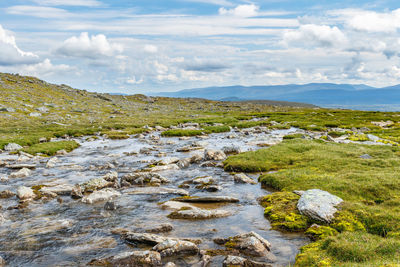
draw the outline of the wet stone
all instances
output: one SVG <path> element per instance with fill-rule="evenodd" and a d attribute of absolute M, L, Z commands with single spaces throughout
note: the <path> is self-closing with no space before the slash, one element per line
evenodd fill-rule
<path fill-rule="evenodd" d="M 101 259 L 92 260 L 88 265 L 101 266 L 129 266 L 158 267 L 162 267 L 161 256 L 159 252 L 153 251 L 131 251 L 129 252 L 123 252 L 113 256 L 107 258 Z"/>

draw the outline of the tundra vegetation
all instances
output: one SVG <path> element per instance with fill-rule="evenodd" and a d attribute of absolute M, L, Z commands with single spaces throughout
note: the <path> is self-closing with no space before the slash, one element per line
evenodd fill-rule
<path fill-rule="evenodd" d="M 302 232 L 310 236 L 312 242 L 302 248 L 296 260 L 296 266 L 394 266 L 399 263 L 400 253 L 400 113 L 326 109 L 300 106 L 272 106 L 256 102 L 227 102 L 196 99 L 177 99 L 139 95 L 128 96 L 93 93 L 63 85 L 53 85 L 35 78 L 2 73 L 0 77 L 0 149 L 11 142 L 23 146 L 22 151 L 32 154 L 54 155 L 59 150 L 71 151 L 79 146 L 72 137 L 103 135 L 111 139 L 124 139 L 138 135 L 157 126 L 166 128 L 162 136 L 193 136 L 230 131 L 231 128 L 245 128 L 263 126 L 272 129 L 286 129 L 294 127 L 313 132 L 319 132 L 321 137 L 317 140 L 306 140 L 302 134 L 286 136 L 282 143 L 255 151 L 242 153 L 229 157 L 224 163 L 224 170 L 234 172 L 262 172 L 258 181 L 277 191 L 262 198 L 259 203 L 265 207 L 265 215 L 275 230 Z M 344 200 L 331 223 L 325 224 L 311 220 L 297 211 L 298 196 L 293 190 L 306 190 L 314 188 L 328 191 Z M 386 146 L 366 145 L 359 143 L 370 140 L 371 134 Z M 180 123 L 197 123 L 200 129 L 176 129 Z M 341 144 L 335 143 L 330 140 L 339 137 L 358 143 Z"/>

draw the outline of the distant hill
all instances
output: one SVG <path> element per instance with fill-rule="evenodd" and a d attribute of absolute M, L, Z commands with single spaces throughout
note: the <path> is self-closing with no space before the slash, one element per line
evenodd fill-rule
<path fill-rule="evenodd" d="M 369 109 L 386 110 L 385 106 L 400 106 L 400 85 L 382 88 L 376 88 L 361 84 L 357 85 L 325 83 L 309 83 L 311 84 L 298 85 L 294 84 L 270 86 L 252 86 L 248 87 L 244 86 L 212 87 L 205 88 L 189 89 L 176 92 L 158 93 L 152 95 L 175 97 L 192 97 L 205 98 L 213 100 L 233 101 L 256 100 L 263 100 L 284 101 L 308 103 L 320 106 L 341 107 L 365 107 L 359 109 Z"/>

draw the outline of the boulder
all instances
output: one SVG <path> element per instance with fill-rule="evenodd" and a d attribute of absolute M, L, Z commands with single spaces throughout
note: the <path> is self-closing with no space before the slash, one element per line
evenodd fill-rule
<path fill-rule="evenodd" d="M 328 192 L 317 189 L 312 189 L 304 192 L 301 196 L 298 202 L 297 207 L 300 213 L 312 219 L 326 223 L 330 223 L 334 217 L 334 215 L 338 210 L 334 207 L 340 204 L 343 200 L 337 196 L 333 195 Z"/>
<path fill-rule="evenodd" d="M 114 189 L 110 188 L 107 188 L 97 191 L 94 192 L 89 195 L 82 198 L 82 202 L 84 203 L 91 204 L 97 202 L 104 201 L 108 201 L 114 198 L 121 196 L 121 193 L 120 193 Z"/>
<path fill-rule="evenodd" d="M 23 147 L 18 144 L 14 143 L 11 143 L 7 144 L 5 147 L 4 145 L 4 150 L 7 151 L 16 151 L 22 149 Z"/>
<path fill-rule="evenodd" d="M 17 189 L 17 197 L 22 200 L 32 199 L 36 196 L 31 188 L 23 186 L 19 186 Z"/>
<path fill-rule="evenodd" d="M 254 231 L 248 233 L 242 234 L 229 238 L 227 242 L 225 243 L 225 247 L 232 249 L 237 249 L 242 253 L 248 255 L 258 257 L 262 257 L 273 258 L 270 252 L 271 246 L 269 242 Z"/>
<path fill-rule="evenodd" d="M 77 185 L 74 185 L 71 191 L 71 197 L 75 199 L 78 199 L 83 197 L 83 195 L 81 187 L 79 184 L 75 184 Z"/>
<path fill-rule="evenodd" d="M 256 180 L 255 182 L 254 180 L 243 173 L 238 173 L 240 174 L 235 174 L 234 177 L 234 181 L 237 183 L 244 183 L 253 184 L 257 184 Z"/>
<path fill-rule="evenodd" d="M 205 160 L 213 160 L 218 161 L 225 160 L 226 158 L 226 154 L 221 150 L 215 150 L 207 149 L 206 151 L 205 149 L 204 156 Z"/>
<path fill-rule="evenodd" d="M 23 168 L 18 171 L 14 172 L 9 175 L 9 178 L 25 178 L 31 175 L 31 171 L 27 168 Z"/>
<path fill-rule="evenodd" d="M 158 251 L 160 254 L 162 258 L 167 257 L 184 254 L 194 255 L 198 254 L 199 250 L 198 246 L 195 244 L 189 241 L 180 240 L 174 239 L 166 239 L 153 247 L 153 250 Z"/>

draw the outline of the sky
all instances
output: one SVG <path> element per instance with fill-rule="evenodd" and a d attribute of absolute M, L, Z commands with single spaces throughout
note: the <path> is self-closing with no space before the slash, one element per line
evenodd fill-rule
<path fill-rule="evenodd" d="M 327 82 L 361 84 L 382 87 L 400 83 L 400 3 L 396 0 L 363 1 L 359 0 L 314 1 L 308 0 L 135 0 L 0 0 L 0 71 L 35 76 L 50 82 L 70 85 L 76 88 L 99 92 L 122 93 L 147 93 L 213 86 L 323 83 Z"/>

